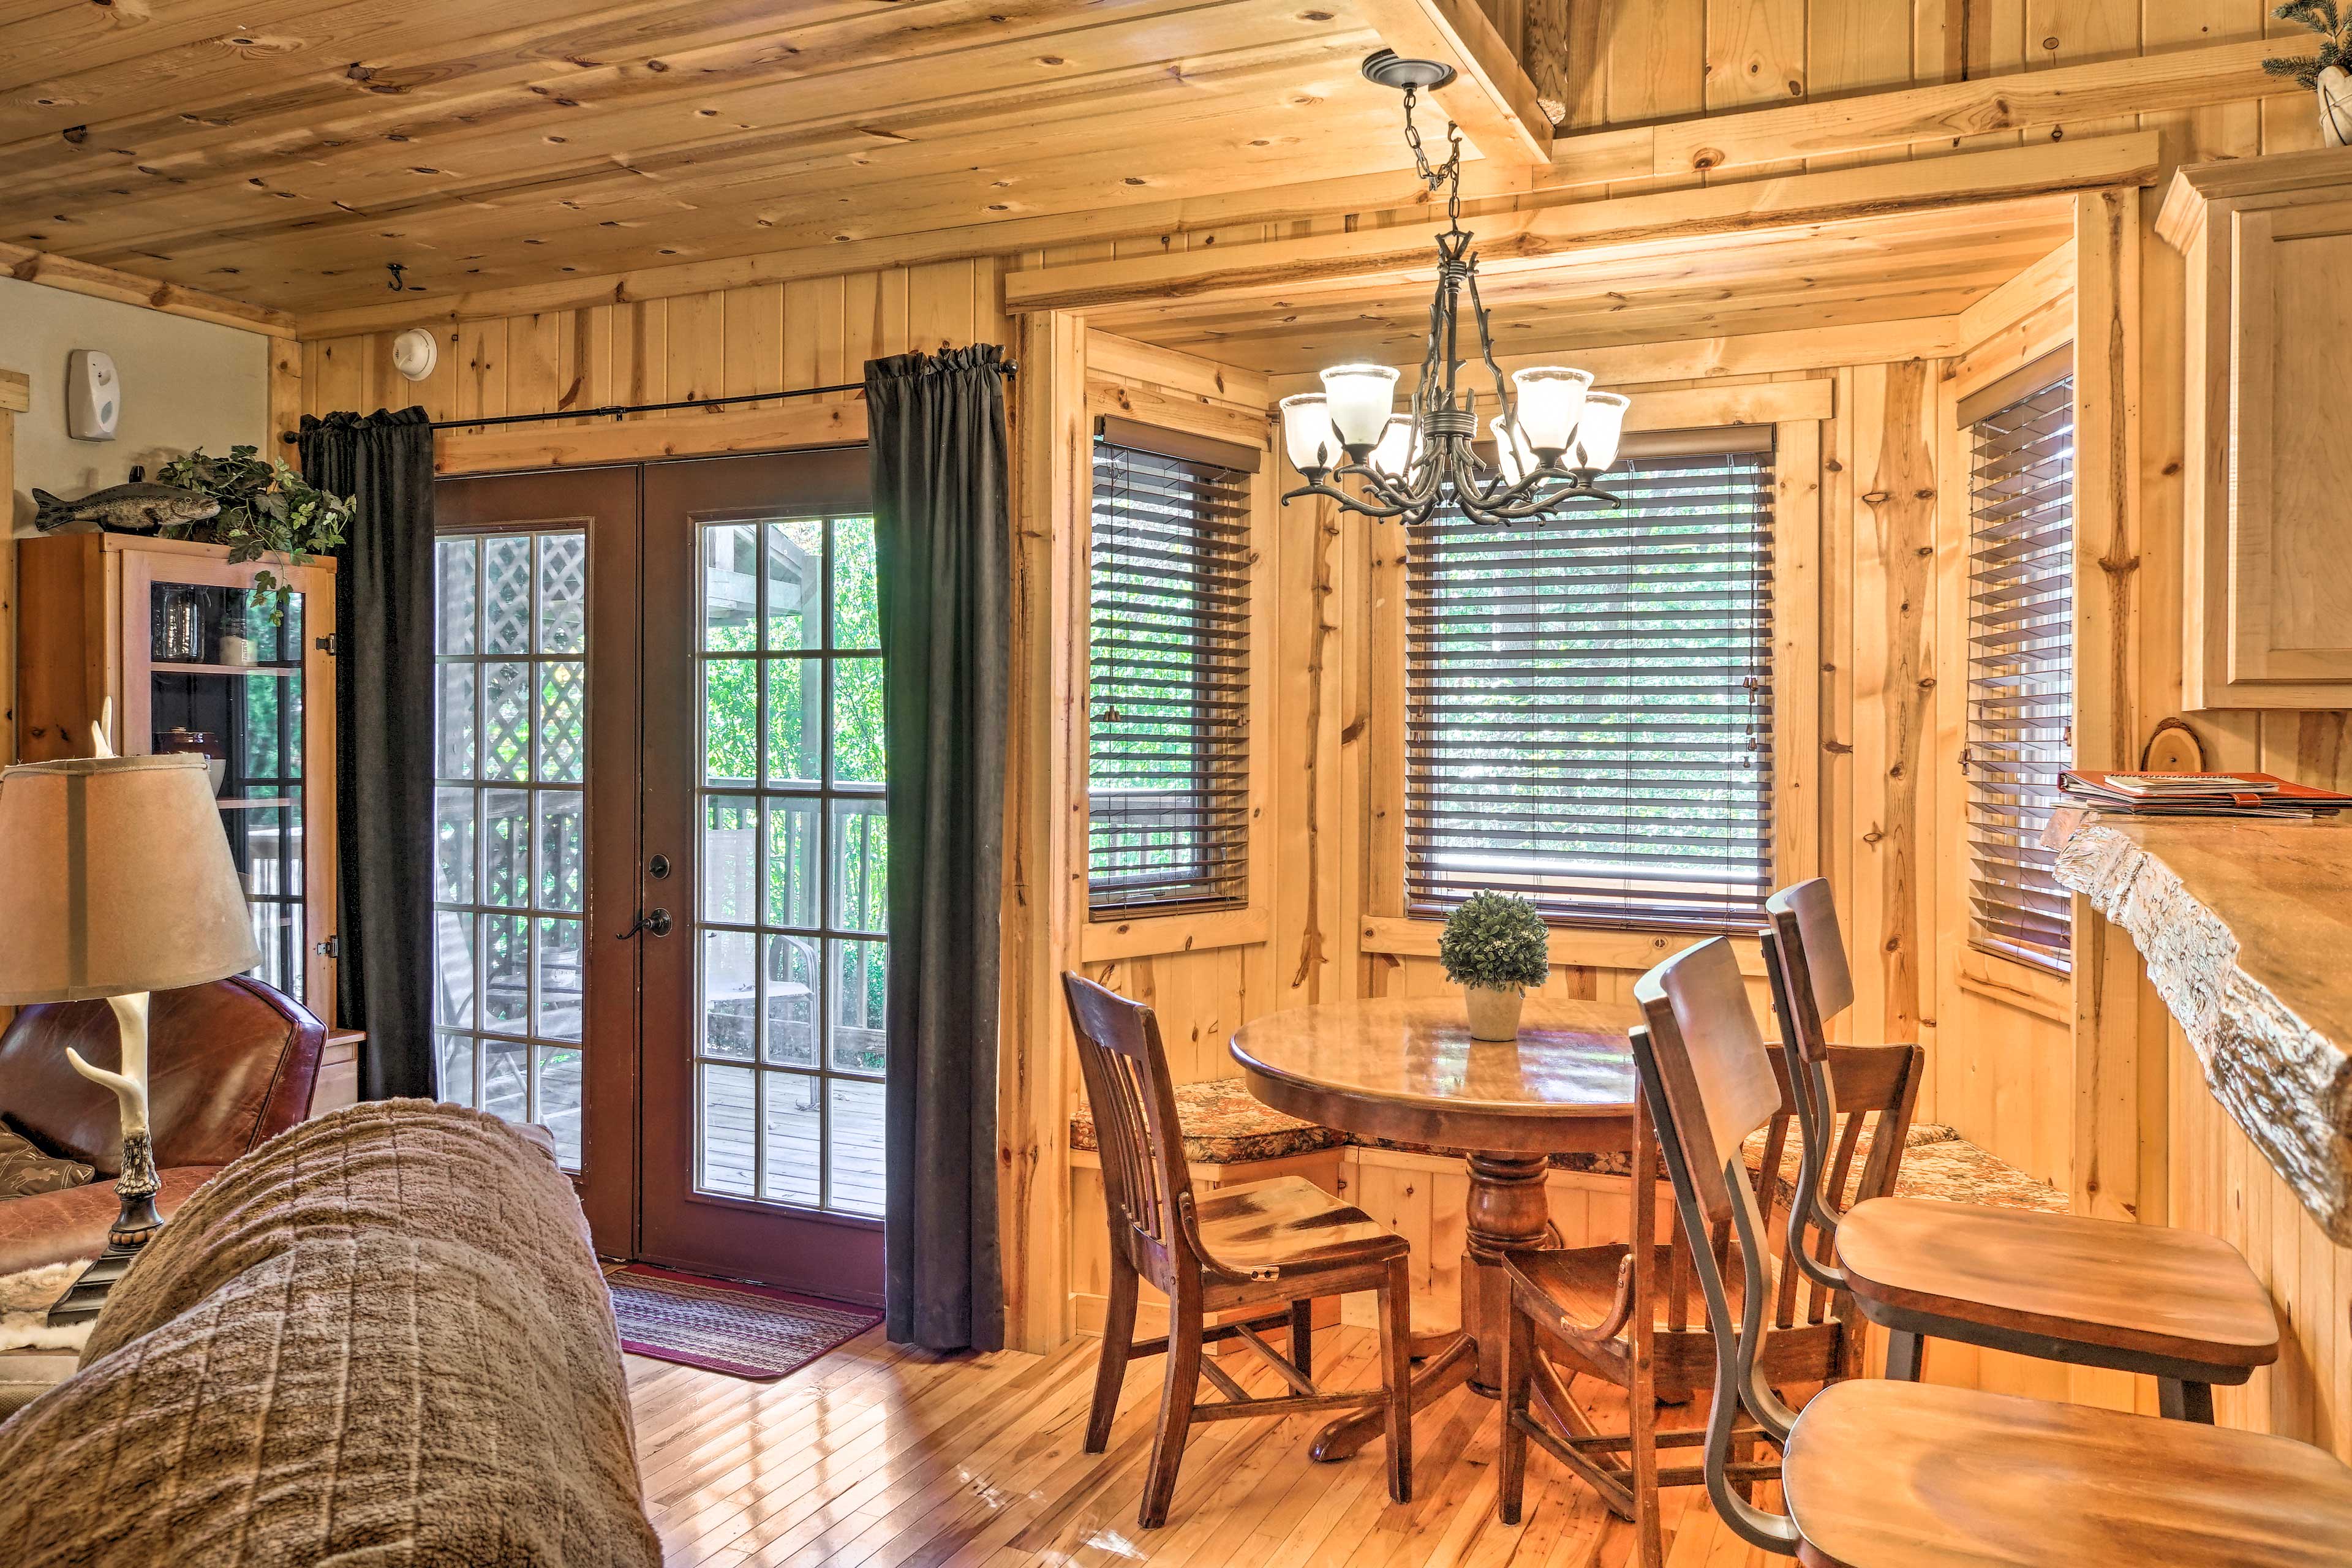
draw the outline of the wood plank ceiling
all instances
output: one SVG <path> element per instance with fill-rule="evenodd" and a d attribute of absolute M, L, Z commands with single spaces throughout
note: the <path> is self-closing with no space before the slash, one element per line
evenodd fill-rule
<path fill-rule="evenodd" d="M 1481 283 L 1499 356 L 1954 315 L 2069 242 L 2073 210 L 2065 199 L 2031 198 L 1950 211 L 1925 211 L 1781 229 L 1612 246 L 1535 269 L 1497 274 Z M 1402 365 L 1421 359 L 1433 278 L 1370 281 L 1320 280 L 1281 293 L 1171 300 L 1088 311 L 1090 326 L 1275 375 L 1309 372 L 1353 358 Z"/>
<path fill-rule="evenodd" d="M 0 0 L 0 239 L 297 312 L 382 300 L 397 261 L 423 297 L 700 258 L 737 256 L 1405 167 L 1395 98 L 1359 79 L 1381 0 Z"/>

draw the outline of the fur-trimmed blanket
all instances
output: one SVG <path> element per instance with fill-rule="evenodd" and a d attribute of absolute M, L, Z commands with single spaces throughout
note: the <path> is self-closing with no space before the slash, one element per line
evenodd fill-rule
<path fill-rule="evenodd" d="M 0 1534 L 16 1568 L 148 1568 L 465 1565 L 468 1568 L 651 1568 L 660 1552 L 644 1511 L 616 1331 L 576 1198 L 543 1147 L 493 1117 L 421 1100 L 365 1103 L 297 1127 L 226 1168 L 178 1212 L 111 1293 L 75 1376 L 0 1426 Z"/>

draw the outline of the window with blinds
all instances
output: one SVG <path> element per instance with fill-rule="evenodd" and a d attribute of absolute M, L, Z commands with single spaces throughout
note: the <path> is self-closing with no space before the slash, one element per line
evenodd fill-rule
<path fill-rule="evenodd" d="M 1580 510 L 1546 527 L 1496 531 L 1456 521 L 1418 531 L 1409 546 L 1406 616 L 1406 896 L 1413 910 L 1441 910 L 1484 889 L 1524 894 L 1558 922 L 1701 930 L 1755 927 L 1772 879 L 1771 530 L 1773 471 L 1769 432 L 1708 432 L 1703 449 L 1634 458 L 1602 482 L 1625 501 L 1622 511 Z"/>
<path fill-rule="evenodd" d="M 2063 971 L 2069 965 L 2070 897 L 2053 878 L 2055 854 L 2039 843 L 2063 771 L 2073 765 L 2074 639 L 2074 380 L 2069 373 L 2019 398 L 2012 388 L 1993 388 L 1999 406 L 1970 420 L 1972 451 L 1967 715 L 1964 753 L 1972 938 L 1980 946 Z"/>
<path fill-rule="evenodd" d="M 1095 915 L 1234 907 L 1246 902 L 1250 473 L 1213 459 L 1164 454 L 1100 438 L 1094 457 L 1088 686 L 1089 897 Z"/>

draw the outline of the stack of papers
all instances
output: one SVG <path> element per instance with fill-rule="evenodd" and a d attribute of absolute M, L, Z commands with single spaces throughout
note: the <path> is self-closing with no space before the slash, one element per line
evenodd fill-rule
<path fill-rule="evenodd" d="M 2352 796 L 2302 785 L 2262 773 L 2166 773 L 2068 771 L 2059 779 L 2062 790 L 2103 810 L 2159 815 L 2306 817 L 2352 806 Z"/>

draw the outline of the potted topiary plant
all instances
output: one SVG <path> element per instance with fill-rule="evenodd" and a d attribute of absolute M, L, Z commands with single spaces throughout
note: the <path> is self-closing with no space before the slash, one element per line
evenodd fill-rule
<path fill-rule="evenodd" d="M 1532 904 L 1521 897 L 1493 892 L 1479 892 L 1456 908 L 1446 920 L 1438 952 L 1449 978 L 1465 987 L 1472 1038 L 1487 1042 L 1516 1039 L 1526 988 L 1543 984 L 1549 973 L 1547 926 Z"/>
<path fill-rule="evenodd" d="M 2263 68 L 2272 75 L 2291 78 L 2316 93 L 2324 141 L 2336 147 L 2352 145 L 2352 5 L 2339 6 L 2337 0 L 2289 0 L 2273 12 L 2276 19 L 2299 23 L 2322 37 L 2321 46 L 2315 56 L 2265 60 Z"/>

